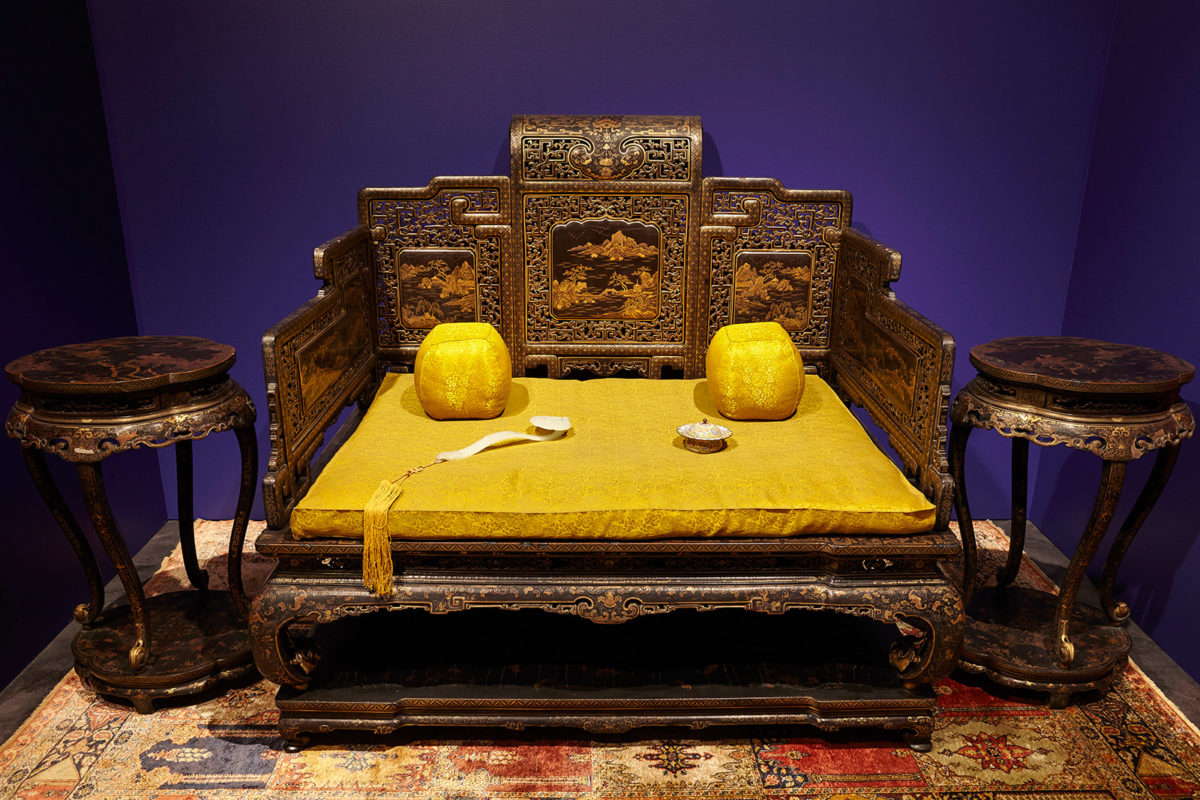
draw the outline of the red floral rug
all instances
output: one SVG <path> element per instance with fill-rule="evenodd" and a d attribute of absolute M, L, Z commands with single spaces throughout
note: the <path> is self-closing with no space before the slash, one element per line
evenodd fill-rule
<path fill-rule="evenodd" d="M 297 755 L 282 752 L 271 683 L 259 682 L 195 706 L 166 708 L 146 717 L 89 694 L 73 674 L 67 675 L 0 751 L 0 798 L 153 798 L 172 799 L 278 798 L 324 800 L 377 796 L 444 800 L 596 798 L 894 798 L 898 800 L 982 800 L 1200 797 L 1200 733 L 1178 713 L 1136 666 L 1131 665 L 1106 697 L 1062 710 L 1050 710 L 1035 696 L 1008 694 L 964 676 L 938 684 L 939 708 L 931 753 L 914 753 L 897 740 L 862 731 L 828 738 L 802 729 L 781 739 L 733 738 L 719 731 L 688 738 L 657 738 L 649 731 L 617 742 L 570 738 L 427 739 L 419 731 L 404 737 L 337 744 L 320 741 Z M 201 556 L 210 555 L 214 583 L 224 564 L 219 555 L 229 523 L 208 521 L 197 526 Z M 150 583 L 151 592 L 170 591 L 182 586 L 182 564 L 176 551 Z M 1003 532 L 988 522 L 976 527 L 993 564 L 1005 542 Z M 1041 585 L 1049 582 L 1026 560 L 1021 580 Z M 248 551 L 248 571 L 260 581 L 266 564 Z"/>

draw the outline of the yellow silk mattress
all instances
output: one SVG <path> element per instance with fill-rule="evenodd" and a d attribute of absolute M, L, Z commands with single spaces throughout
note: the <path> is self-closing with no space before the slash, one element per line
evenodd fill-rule
<path fill-rule="evenodd" d="M 907 534 L 931 530 L 935 509 L 880 451 L 826 383 L 809 374 L 796 414 L 784 421 L 725 421 L 715 409 L 704 380 L 599 379 L 595 380 L 514 379 L 505 413 L 497 419 L 436 421 L 424 415 L 410 375 L 389 373 L 356 432 L 334 456 L 290 516 L 294 536 L 362 538 L 364 505 L 384 479 L 394 479 L 413 467 L 430 463 L 438 452 L 461 449 L 494 431 L 535 432 L 528 420 L 533 415 L 569 416 L 573 427 L 561 440 L 500 445 L 463 460 L 439 463 L 408 479 L 389 514 L 388 527 L 392 539 L 641 539 L 711 537 L 777 537 L 831 533 Z M 733 430 L 726 449 L 713 455 L 687 452 L 675 428 L 706 417 Z"/>

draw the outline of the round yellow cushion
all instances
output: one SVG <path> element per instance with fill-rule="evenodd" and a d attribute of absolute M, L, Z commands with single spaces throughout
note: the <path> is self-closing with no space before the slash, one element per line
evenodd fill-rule
<path fill-rule="evenodd" d="M 800 354 L 784 329 L 777 321 L 739 324 L 722 327 L 713 338 L 706 355 L 707 383 L 713 400 L 721 414 L 730 419 L 745 420 L 779 420 L 787 418 L 795 412 L 804 388 L 804 370 Z"/>
<path fill-rule="evenodd" d="M 505 343 L 495 328 L 486 323 L 443 323 L 434 327 L 424 339 L 417 353 L 414 369 L 414 383 L 422 408 L 429 417 L 440 420 L 455 419 L 489 419 L 500 415 L 506 406 L 511 386 L 511 360 Z"/>

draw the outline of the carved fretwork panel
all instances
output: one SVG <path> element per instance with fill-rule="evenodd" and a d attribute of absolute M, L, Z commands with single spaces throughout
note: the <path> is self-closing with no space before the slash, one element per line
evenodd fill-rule
<path fill-rule="evenodd" d="M 735 323 L 767 321 L 779 321 L 805 356 L 823 355 L 830 345 L 833 285 L 837 266 L 837 253 L 822 237 L 823 228 L 850 224 L 851 196 L 843 191 L 788 191 L 775 180 L 760 179 L 714 178 L 703 182 L 704 211 L 701 230 L 700 267 L 697 271 L 697 294 L 707 299 L 704 332 L 697 332 L 696 357 L 701 358 L 713 336 L 722 326 Z"/>
<path fill-rule="evenodd" d="M 557 181 L 695 181 L 699 178 L 700 127 L 699 118 L 680 116 L 517 116 L 513 121 L 514 175 L 524 182 Z"/>
<path fill-rule="evenodd" d="M 510 275 L 521 286 L 523 335 L 517 336 L 524 350 L 513 360 L 517 370 L 545 367 L 551 376 L 588 373 L 660 376 L 663 366 L 677 368 L 686 362 L 687 333 L 695 324 L 696 307 L 687 294 L 698 241 L 702 136 L 700 118 L 679 116 L 515 116 L 510 131 L 514 224 L 517 230 Z"/>
<path fill-rule="evenodd" d="M 314 273 L 324 284 L 319 295 L 266 333 L 263 352 L 271 441 L 267 474 L 264 479 L 264 508 L 272 525 L 282 520 L 308 484 L 308 463 L 321 443 L 324 430 L 371 379 L 377 362 L 371 332 L 376 318 L 369 261 L 369 231 L 363 225 L 315 249 Z"/>
<path fill-rule="evenodd" d="M 689 198 L 686 194 L 527 194 L 524 198 L 523 236 L 526 290 L 526 343 L 532 353 L 540 343 L 614 344 L 649 343 L 683 345 L 685 277 L 688 250 Z"/>
<path fill-rule="evenodd" d="M 359 196 L 360 219 L 371 230 L 374 280 L 378 307 L 376 334 L 381 355 L 392 361 L 410 361 L 427 331 L 440 322 L 480 321 L 492 324 L 511 343 L 512 314 L 502 314 L 504 295 L 501 289 L 504 254 L 510 232 L 508 179 L 500 177 L 478 178 L 439 178 L 423 189 L 363 189 Z"/>
<path fill-rule="evenodd" d="M 278 339 L 279 354 L 276 366 L 282 400 L 282 423 L 289 440 L 298 441 L 314 423 L 333 408 L 339 408 L 349 383 L 360 377 L 373 357 L 370 338 L 373 315 L 369 300 L 368 250 L 364 236 L 346 241 L 336 240 L 319 253 L 316 268 L 319 277 L 328 276 L 332 284 L 325 294 L 326 301 L 319 313 L 305 320 L 304 324 Z"/>
<path fill-rule="evenodd" d="M 946 455 L 946 415 L 953 364 L 953 342 L 949 334 L 896 299 L 889 284 L 900 277 L 900 254 L 852 229 L 831 229 L 827 234 L 839 252 L 835 334 L 832 358 L 839 387 L 857 404 L 863 406 L 889 433 L 889 442 L 900 456 L 910 477 L 938 506 L 939 517 L 948 521 L 950 503 Z"/>
<path fill-rule="evenodd" d="M 682 373 L 685 359 L 681 356 L 655 356 L 639 358 L 567 357 L 534 354 L 526 357 L 527 368 L 546 367 L 546 377 L 554 378 L 567 377 L 589 377 L 638 376 L 652 378 L 661 378 L 665 367 Z"/>

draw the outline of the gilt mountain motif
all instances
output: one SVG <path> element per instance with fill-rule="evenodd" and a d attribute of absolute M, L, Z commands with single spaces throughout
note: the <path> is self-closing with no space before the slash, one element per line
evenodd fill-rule
<path fill-rule="evenodd" d="M 661 266 L 660 254 L 661 238 L 659 230 L 654 226 L 625 220 L 602 219 L 571 222 L 555 226 L 551 233 L 551 305 L 553 317 L 560 319 L 615 319 L 638 320 L 654 319 L 659 313 Z"/>
<path fill-rule="evenodd" d="M 802 251 L 758 252 L 740 251 L 735 258 L 734 319 L 735 323 L 776 321 L 789 331 L 801 331 L 808 327 L 812 279 L 812 255 Z"/>
<path fill-rule="evenodd" d="M 426 330 L 444 322 L 477 322 L 477 288 L 474 251 L 464 249 L 446 250 L 422 249 L 418 250 L 402 250 L 396 253 L 395 261 L 398 279 L 401 320 L 405 328 Z"/>
<path fill-rule="evenodd" d="M 865 287 L 856 280 L 848 280 L 844 287 L 844 306 L 841 318 L 844 323 L 844 337 L 843 346 L 846 352 L 877 375 L 885 378 L 879 384 L 879 390 L 899 408 L 909 408 L 915 398 L 917 369 L 916 356 L 911 351 L 900 347 L 892 337 L 870 318 L 868 310 L 869 299 Z"/>

